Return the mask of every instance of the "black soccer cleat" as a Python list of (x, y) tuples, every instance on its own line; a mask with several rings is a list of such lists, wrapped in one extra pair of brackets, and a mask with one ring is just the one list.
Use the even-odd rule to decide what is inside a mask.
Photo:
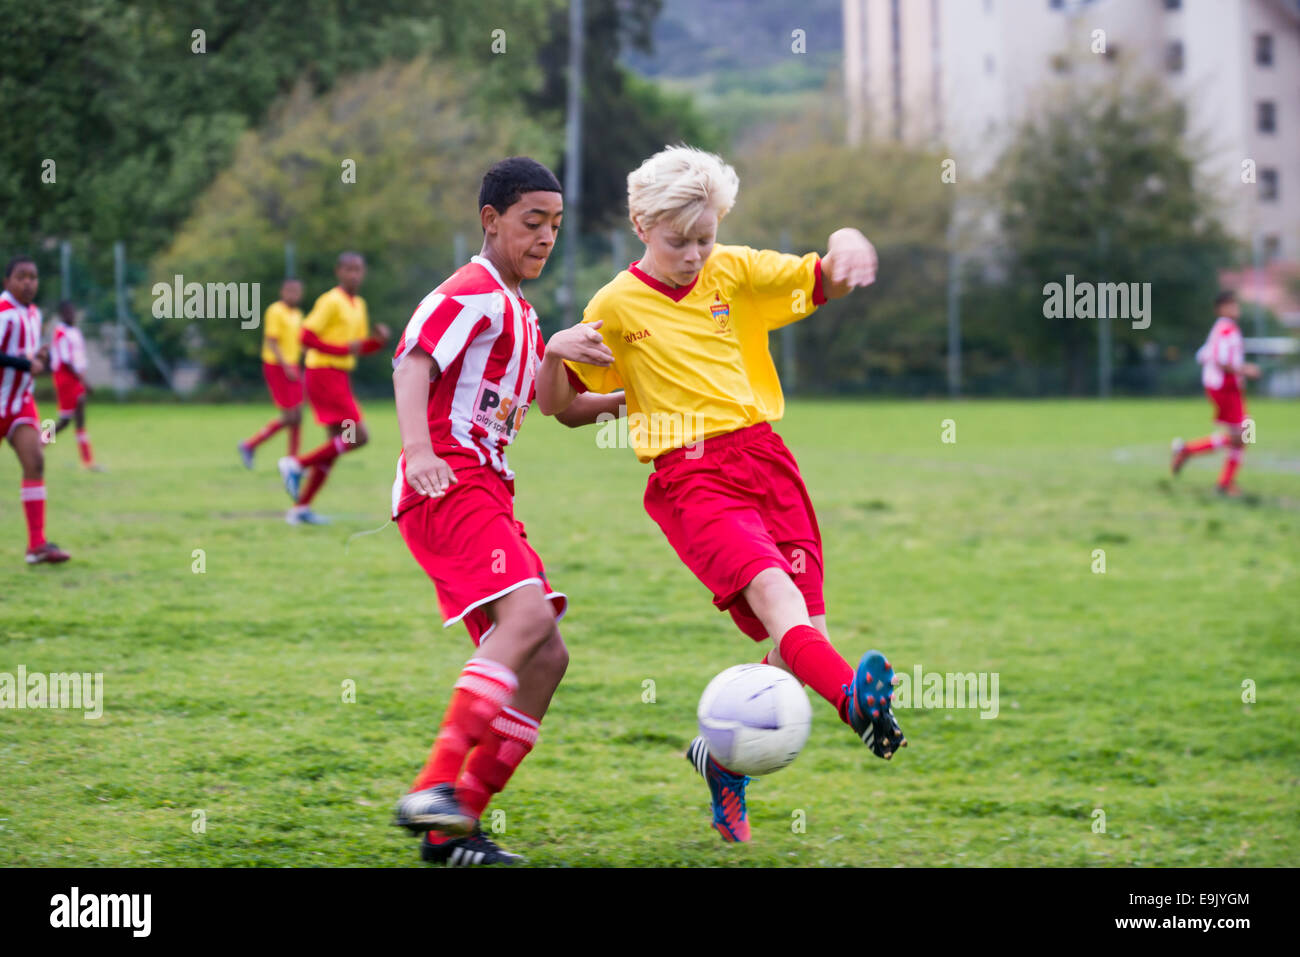
[(395, 826), (404, 827), (416, 834), (432, 830), (455, 837), (462, 837), (470, 834), (476, 827), (476, 819), (466, 813), (455, 798), (454, 784), (444, 783), (423, 790), (407, 793), (398, 802), (393, 823)]
[(466, 867), (496, 865), (511, 865), (524, 862), (523, 856), (502, 850), (477, 827), (466, 837), (454, 838), (436, 845), (430, 842), (427, 834), (421, 842), (420, 852), (422, 860), (428, 863), (442, 864), (453, 867)]

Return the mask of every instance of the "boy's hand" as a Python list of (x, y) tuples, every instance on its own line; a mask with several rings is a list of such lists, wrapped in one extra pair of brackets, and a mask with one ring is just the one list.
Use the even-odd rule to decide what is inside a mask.
[(590, 323), (581, 323), (555, 334), (546, 344), (546, 355), (575, 362), (606, 367), (612, 364), (614, 360), (613, 353), (604, 342), (598, 331), (603, 324), (603, 319)]
[(829, 239), (827, 255), (822, 259), (823, 277), (827, 286), (826, 292), (829, 298), (836, 298), (846, 294), (850, 289), (872, 285), (876, 279), (878, 260), (875, 248), (859, 230), (847, 228), (835, 231)]
[(291, 382), (298, 382), (300, 377), (299, 367), (296, 365), (287, 365), (283, 367), (287, 379)]
[(41, 353), (38, 352), (30, 361), (31, 365), (29, 371), (32, 376), (43, 374), (46, 368)]
[(375, 325), (375, 334), (381, 341), (386, 342), (389, 340), (391, 335), (389, 327), (382, 323)]
[(458, 481), (453, 471), (445, 461), (437, 457), (429, 447), (406, 453), (405, 466), (405, 475), (407, 483), (420, 494), (436, 497), (443, 495), (451, 484)]
[(1243, 366), (1243, 374), (1250, 379), (1258, 379), (1261, 374), (1261, 369), (1257, 364), (1251, 363), (1245, 363)]

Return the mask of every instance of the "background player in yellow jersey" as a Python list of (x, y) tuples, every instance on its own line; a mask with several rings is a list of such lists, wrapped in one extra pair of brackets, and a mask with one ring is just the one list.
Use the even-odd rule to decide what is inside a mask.
[[(628, 177), (629, 215), (646, 253), (592, 297), (580, 326), (591, 343), (603, 341), (614, 357), (607, 365), (561, 362), (549, 353), (538, 372), (537, 401), (544, 414), (563, 412), (580, 391), (626, 391), (629, 435), (640, 461), (654, 463), (643, 502), (680, 557), (713, 594), (715, 606), (730, 613), (742, 631), (756, 641), (774, 640), (764, 661), (789, 671), (827, 700), (877, 756), (888, 759), (906, 743), (891, 710), (893, 669), (880, 651), (866, 652), (855, 672), (829, 641), (822, 589), (823, 567), (821, 538), (813, 507), (793, 456), (768, 424), (783, 417), (784, 400), (768, 346), (769, 331), (807, 316), (818, 305), (876, 281), (877, 258), (871, 243), (856, 228), (839, 229), (829, 237), (827, 256), (798, 256), (715, 243), (719, 222), (734, 204), (739, 184), (734, 170), (717, 156), (686, 147), (673, 147), (654, 155)], [(750, 833), (745, 802), (747, 778), (717, 764), (698, 737), (686, 754), (711, 787), (715, 827), (726, 841), (748, 841)]]
[(263, 317), (263, 344), (261, 356), (264, 377), (274, 403), (281, 410), (279, 417), (268, 423), (252, 437), (237, 446), (245, 468), (253, 468), (253, 451), (283, 427), (289, 429), (288, 454), (295, 457), (299, 450), (303, 387), (300, 367), (302, 314), (300, 308), (303, 284), (297, 279), (287, 278), (282, 282), (279, 300), (268, 307)]
[[(389, 338), (389, 329), (381, 323), (370, 336), (366, 303), (357, 293), (365, 273), (365, 259), (357, 252), (343, 252), (335, 263), (338, 285), (320, 296), (302, 325), (301, 341), (306, 348), (305, 392), (319, 423), (327, 428), (331, 438), (306, 456), (285, 456), (277, 463), (285, 486), (295, 503), (285, 518), (291, 524), (324, 524), (327, 520), (311, 512), (310, 503), (327, 478), (336, 457), (359, 448), (368, 442), (368, 433), (350, 387), (349, 374), (356, 364), (356, 357), (382, 348)], [(301, 483), (305, 471), (308, 479)]]

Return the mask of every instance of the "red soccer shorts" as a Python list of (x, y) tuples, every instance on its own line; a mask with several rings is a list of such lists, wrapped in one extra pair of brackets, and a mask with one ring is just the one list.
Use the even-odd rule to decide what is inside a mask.
[(23, 424), (28, 424), (39, 431), (40, 427), (38, 410), (32, 396), (28, 394), (17, 413), (10, 416), (0, 416), (0, 440), (10, 438), (14, 429)]
[(301, 404), (303, 397), (303, 384), (301, 378), (297, 380), (290, 380), (283, 366), (277, 364), (263, 362), (264, 377), (274, 404), (281, 409), (291, 409)]
[(1239, 386), (1230, 380), (1218, 389), (1206, 389), (1206, 393), (1215, 408), (1215, 421), (1229, 426), (1241, 426), (1245, 417), (1245, 411), (1243, 397)]
[(792, 454), (768, 424), (763, 423), (707, 439), (693, 448), (675, 449), (656, 458), (643, 501), (647, 512), (656, 521), (681, 559), (713, 594), (715, 607), (729, 611), (742, 632), (759, 642), (768, 635), (741, 592), (760, 571), (773, 566), (789, 574), (803, 594), (810, 617), (824, 613), (822, 543), (814, 509)]
[(524, 525), (513, 516), (513, 482), (507, 482), (488, 465), (457, 469), (456, 480), (442, 497), (428, 498), (405, 511), (397, 519), (398, 527), (413, 556), (434, 582), (446, 627), (463, 620), (476, 647), (489, 636), (494, 624), (485, 605), (529, 583), (538, 585), (552, 606), (557, 622), (567, 610), (567, 596), (551, 590), (540, 558), (527, 542)]
[(305, 391), (319, 424), (326, 426), (337, 425), (346, 421), (357, 422), (361, 421), (361, 413), (351, 392), (348, 372), (341, 369), (323, 367), (305, 369)]
[(58, 411), (59, 415), (72, 414), (75, 410), (79, 400), (85, 393), (85, 387), (76, 376), (65, 372), (61, 369), (52, 374), (56, 392)]

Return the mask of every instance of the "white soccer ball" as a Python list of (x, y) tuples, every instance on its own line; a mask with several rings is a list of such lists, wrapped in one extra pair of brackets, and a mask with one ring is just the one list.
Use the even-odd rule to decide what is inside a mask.
[(764, 664), (746, 664), (728, 668), (716, 676), (705, 689), (698, 707), (699, 728), (717, 762), (733, 772), (753, 776), (767, 774), (785, 767), (795, 760), (809, 736), (812, 714), (807, 694), (797, 680), (786, 671)]

